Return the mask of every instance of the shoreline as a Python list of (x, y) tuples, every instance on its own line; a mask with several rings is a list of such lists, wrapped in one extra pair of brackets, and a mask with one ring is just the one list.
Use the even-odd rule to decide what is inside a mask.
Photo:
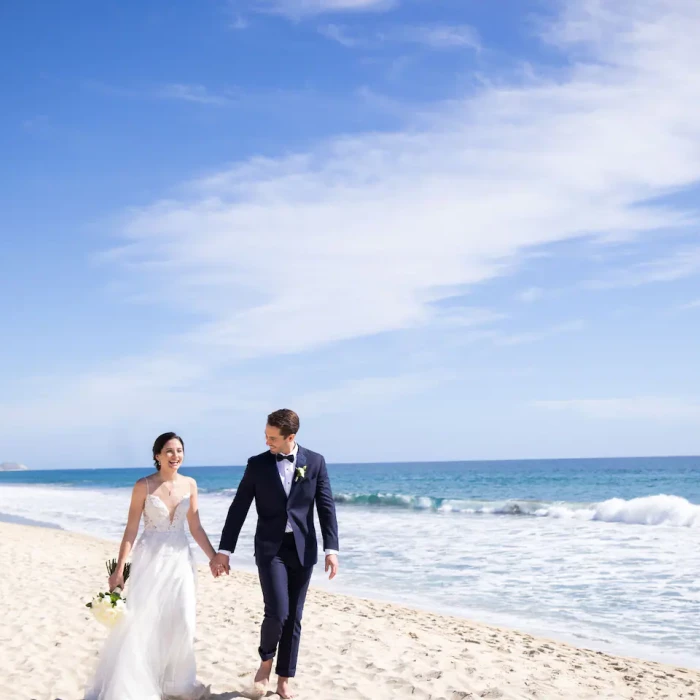
[[(433, 698), (538, 698), (547, 700), (585, 698), (681, 698), (700, 691), (700, 671), (585, 649), (505, 628), (329, 591), (312, 585), (309, 591), (296, 687), (300, 698)], [(0, 522), (0, 565), (5, 573), (0, 580), (0, 597), (8, 623), (0, 633), (0, 697), (80, 699), (106, 633), (84, 607), (84, 602), (105, 584), (104, 561), (113, 556), (114, 542), (63, 530)], [(236, 569), (226, 580), (213, 580), (205, 566), (198, 567), (198, 627), (196, 647), (200, 681), (212, 686), (212, 700), (244, 697), (257, 664), (257, 648), (262, 601), (256, 576)]]
[[(700, 666), (695, 658), (676, 654), (666, 654), (656, 647), (631, 643), (625, 640), (594, 639), (588, 636), (567, 632), (506, 614), (501, 614), (488, 610), (461, 608), (456, 612), (440, 605), (437, 601), (424, 604), (409, 596), (392, 598), (390, 592), (380, 588), (345, 585), (341, 577), (330, 583), (324, 578), (321, 567), (315, 571), (312, 586), (325, 593), (341, 595), (371, 603), (408, 609), (419, 613), (451, 618), (473, 624), (481, 624), (503, 630), (512, 630), (558, 644), (565, 644), (582, 650), (679, 667), (699, 671)], [(68, 529), (57, 524), (29, 519), (0, 512), (0, 523), (17, 524), (34, 528), (56, 530), (98, 541), (112, 548), (113, 552), (108, 558), (116, 556), (120, 539), (94, 535), (78, 530)], [(232, 563), (232, 570), (257, 578), (256, 569), (251, 557), (250, 566), (240, 561)], [(200, 568), (206, 565), (205, 557), (190, 538), (195, 560)]]
[(0, 523), (17, 524), (33, 527), (43, 528), (57, 530), (65, 530), (59, 525), (50, 522), (40, 521), (0, 512)]

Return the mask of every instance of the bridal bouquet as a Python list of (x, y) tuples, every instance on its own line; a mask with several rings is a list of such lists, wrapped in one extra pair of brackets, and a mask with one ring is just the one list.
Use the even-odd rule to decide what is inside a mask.
[[(91, 611), (95, 619), (106, 627), (110, 628), (114, 626), (119, 619), (124, 615), (126, 599), (121, 597), (122, 590), (118, 587), (111, 591), (98, 592), (86, 605)], [(117, 565), (116, 559), (106, 562), (107, 570), (110, 576), (116, 569)], [(130, 573), (130, 564), (126, 563), (124, 570), (124, 582), (126, 583)]]

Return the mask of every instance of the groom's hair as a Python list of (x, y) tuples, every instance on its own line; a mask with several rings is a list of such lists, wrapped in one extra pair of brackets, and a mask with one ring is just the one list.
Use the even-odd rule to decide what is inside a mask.
[(278, 428), (282, 436), (286, 438), (290, 435), (298, 433), (300, 425), (299, 417), (295, 412), (289, 409), (280, 409), (268, 415), (267, 422), (269, 426)]

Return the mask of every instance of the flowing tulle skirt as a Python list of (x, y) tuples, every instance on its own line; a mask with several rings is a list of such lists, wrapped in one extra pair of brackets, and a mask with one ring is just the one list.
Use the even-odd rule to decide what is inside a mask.
[(86, 700), (162, 700), (166, 698), (197, 700), (207, 696), (207, 689), (197, 681), (194, 648), (196, 605), (196, 570), (193, 556), (184, 533), (145, 531), (134, 549), (131, 572), (125, 593), (127, 602), (125, 615), (112, 630), (102, 651), (96, 673), (85, 696)]

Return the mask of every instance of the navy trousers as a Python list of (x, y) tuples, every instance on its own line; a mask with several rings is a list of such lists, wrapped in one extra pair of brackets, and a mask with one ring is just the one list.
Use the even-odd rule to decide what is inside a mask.
[(286, 533), (278, 554), (272, 559), (263, 563), (258, 562), (258, 570), (264, 601), (264, 618), (261, 629), (260, 656), (263, 661), (273, 658), (279, 646), (276, 668), (277, 675), (285, 677), (294, 677), (295, 673), (301, 633), (301, 622), (304, 604), (313, 568), (302, 566), (298, 556), (292, 533)]

